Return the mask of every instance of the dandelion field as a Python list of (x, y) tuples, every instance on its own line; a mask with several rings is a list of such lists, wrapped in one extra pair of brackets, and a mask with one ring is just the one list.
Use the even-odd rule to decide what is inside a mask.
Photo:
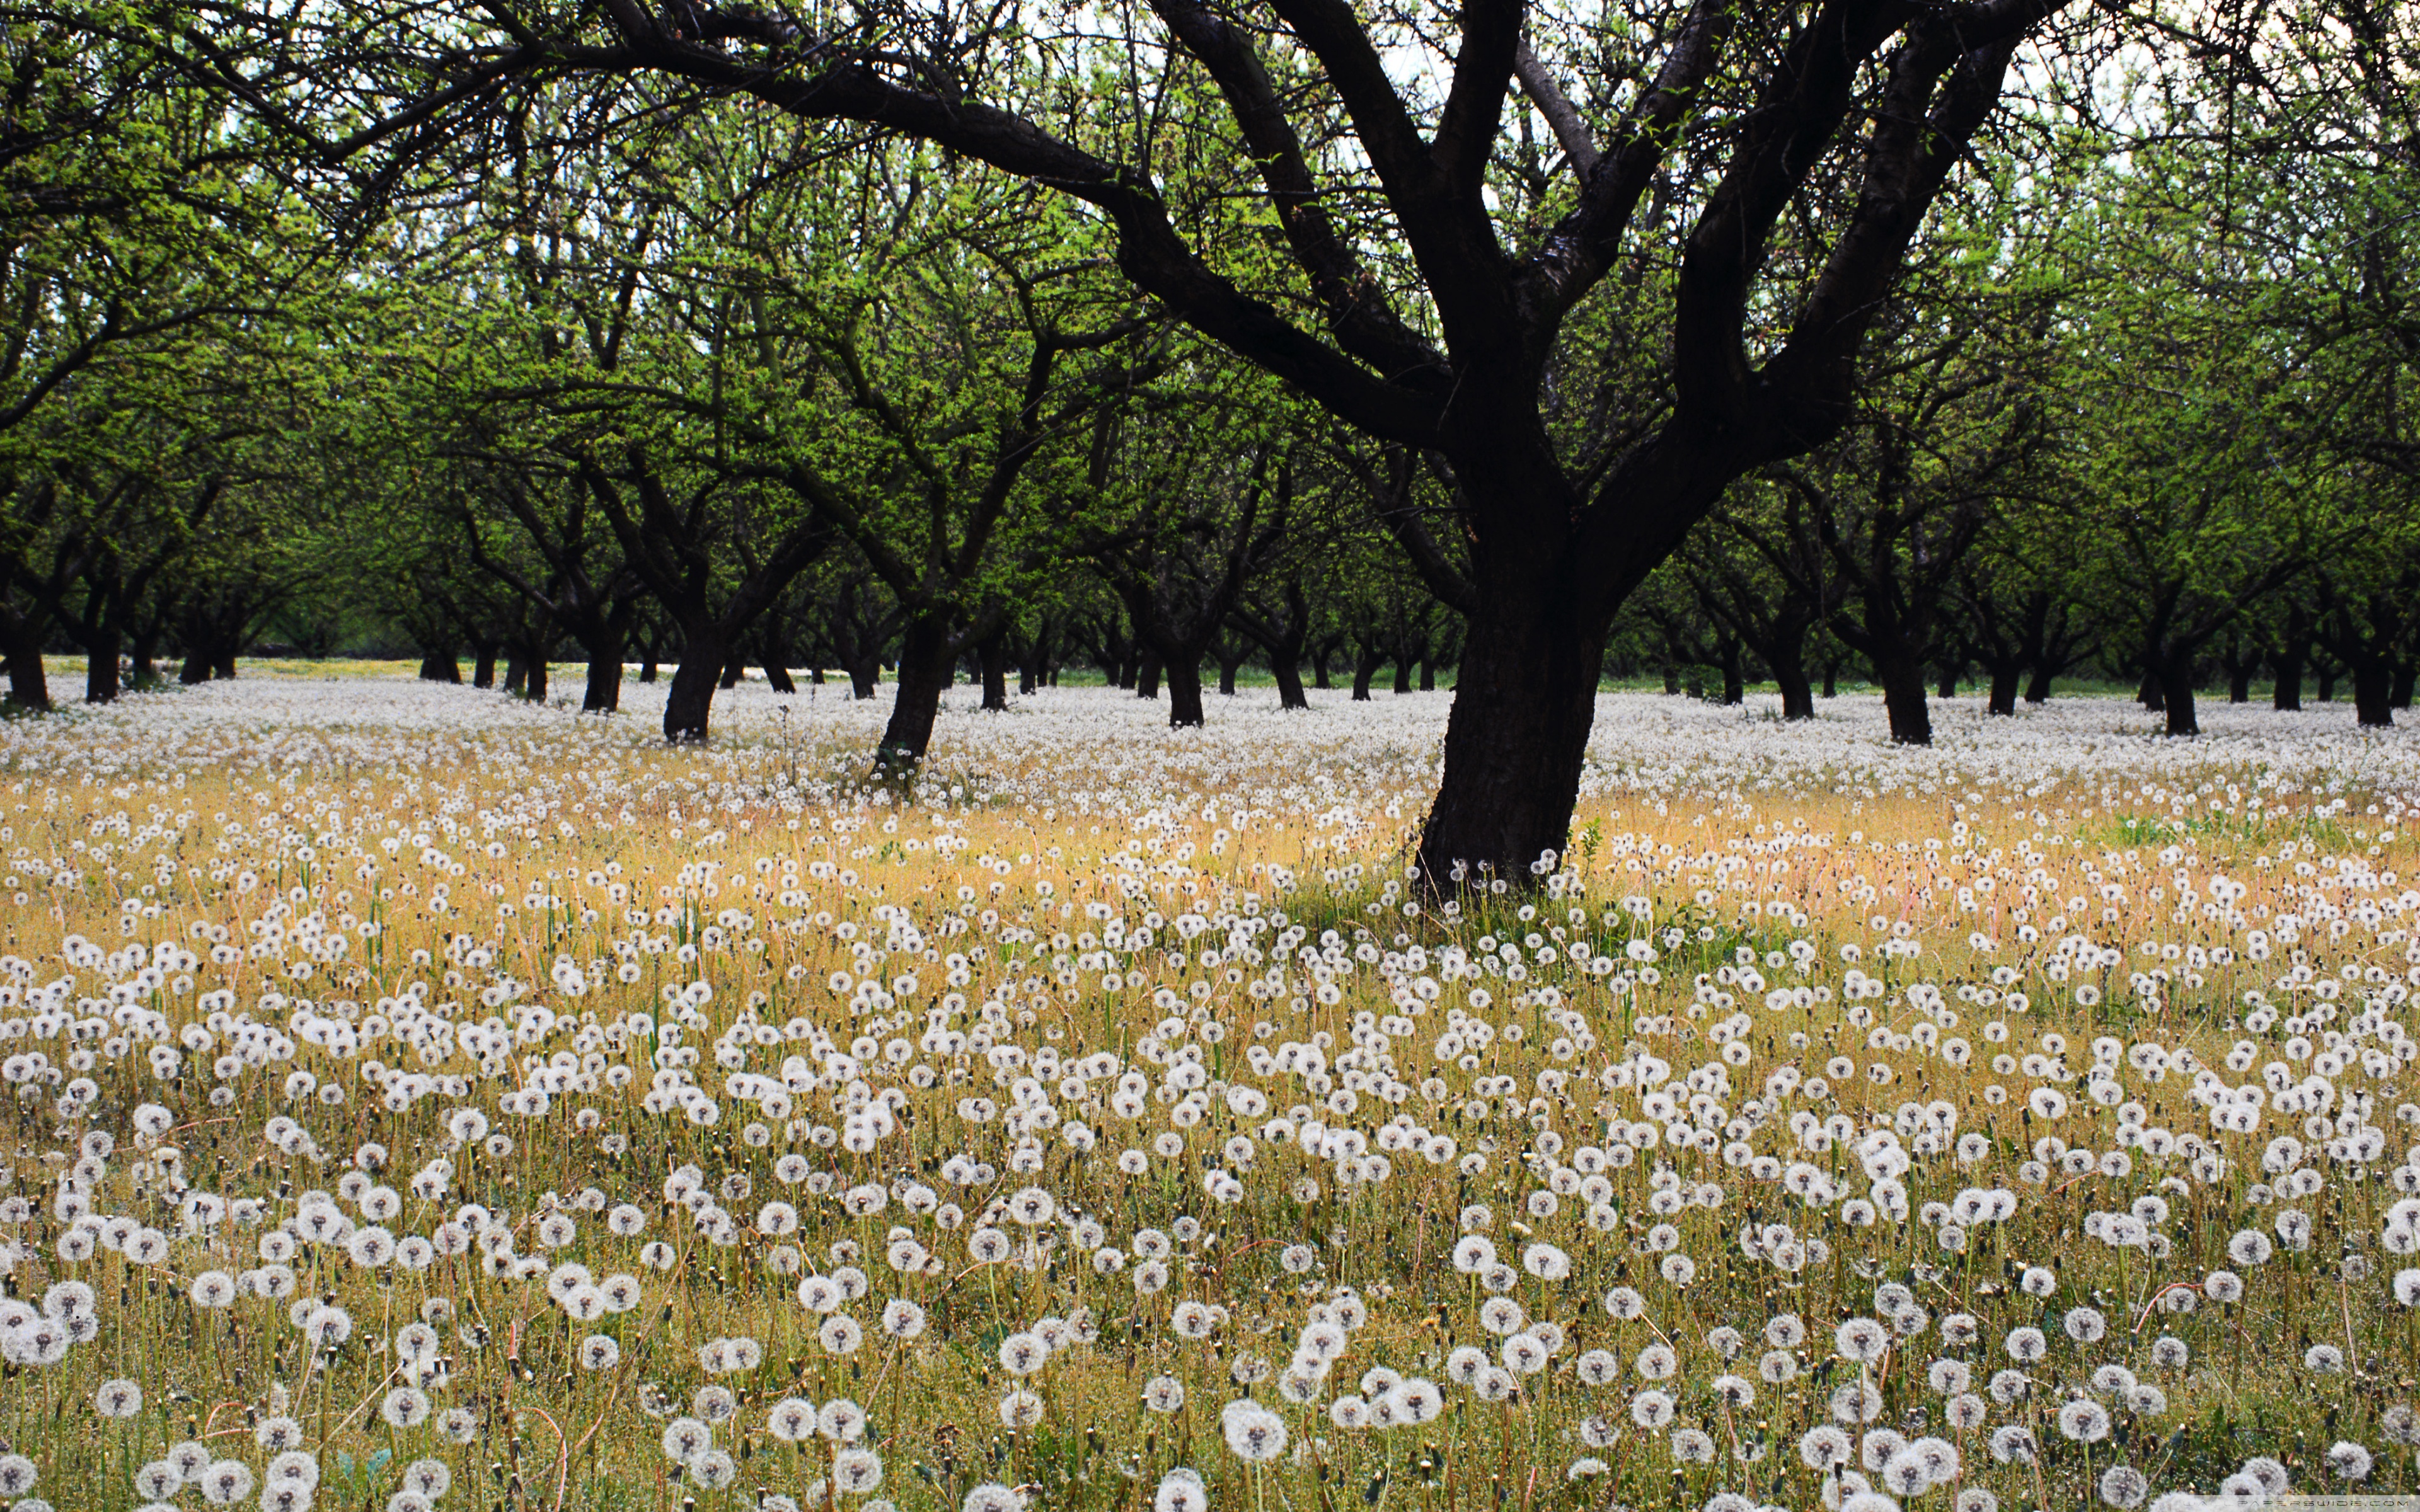
[(1523, 884), (1432, 907), (1403, 866), (1433, 775), (1446, 694), (1279, 713), (1273, 696), (1220, 700), (1210, 729), (1171, 734), (1130, 694), (1055, 689), (992, 716), (954, 702), (916, 792), (857, 788), (878, 707), (736, 689), (710, 749), (665, 749), (643, 709), (605, 721), (467, 690), (356, 677), (234, 682), (1, 728), (0, 1504), (56, 1507), (1109, 1509), (1274, 1512), (2154, 1506), (2190, 1496), (2420, 1489), (2420, 1041), (2405, 1026), (2420, 968), (2420, 742), (2328, 716), (2218, 709), (2198, 743), (2154, 741), (2131, 705), (2073, 700), (1997, 722), (1953, 709), (1930, 751), (1884, 745), (1877, 703), (1844, 698), (1795, 727), (1657, 695), (1606, 695), (1572, 847)]

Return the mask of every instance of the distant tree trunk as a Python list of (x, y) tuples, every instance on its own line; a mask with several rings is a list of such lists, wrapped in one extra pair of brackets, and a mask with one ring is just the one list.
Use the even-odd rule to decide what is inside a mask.
[(982, 708), (990, 711), (1007, 710), (1006, 671), (1009, 659), (1006, 630), (1003, 626), (984, 639), (977, 647), (983, 689)]
[(743, 676), (746, 663), (744, 655), (735, 648), (727, 657), (719, 680), (719, 688), (723, 691), (736, 687)]
[(1398, 695), (1410, 694), (1414, 689), (1414, 660), (1407, 655), (1398, 655), (1393, 657), (1393, 678), (1392, 692)]
[(1875, 671), (1883, 691), (1892, 741), (1900, 744), (1930, 746), (1931, 734), (1926, 685), (1922, 667), (1913, 655), (1887, 655), (1877, 661)]
[(1813, 693), (1803, 659), (1803, 639), (1777, 642), (1769, 648), (1768, 660), (1781, 696), (1784, 720), (1811, 719), (1814, 716)]
[(139, 690), (153, 687), (161, 682), (156, 663), (161, 626), (156, 615), (151, 621), (136, 630), (131, 640), (128, 658), (132, 687)]
[[(181, 659), (178, 679), (181, 685), (190, 687), (205, 683), (212, 678), (208, 649), (198, 641), (188, 645)], [(427, 680), (429, 662), (424, 657), (422, 677)], [(458, 668), (453, 681), (459, 682)]]
[(624, 644), (617, 637), (593, 642), (587, 647), (588, 656), (582, 712), (608, 715), (617, 712), (624, 670), (623, 655)]
[(547, 701), (550, 691), (550, 667), (546, 649), (541, 647), (533, 650), (526, 664), (524, 696), (529, 702), (542, 703)]
[(2165, 732), (2170, 736), (2198, 735), (2192, 669), (2193, 657), (2190, 653), (2170, 658), (2154, 670), (2155, 690), (2160, 697), (2166, 716)]
[(1371, 689), (1375, 675), (1385, 663), (1385, 655), (1374, 647), (1365, 647), (1357, 656), (1351, 698), (1356, 702), (1369, 702), (1372, 696)]
[(2318, 687), (2316, 694), (2316, 701), (2323, 703), (2334, 702), (2338, 668), (2333, 663), (2322, 658), (2318, 665)]
[(2031, 670), (2023, 697), (2027, 703), (2035, 705), (2045, 703), (2052, 695), (2054, 674), (2053, 670), (2046, 664), (2038, 664)]
[(1164, 668), (1157, 653), (1146, 647), (1138, 652), (1134, 686), (1140, 699), (1157, 701)]
[(238, 676), (237, 661), (240, 647), (233, 641), (228, 641), (218, 648), (212, 662), (212, 677), (219, 680), (233, 680)]
[(1945, 659), (1939, 669), (1938, 696), (1945, 701), (1957, 699), (1964, 671), (1963, 660)]
[(1823, 673), (1822, 697), (1827, 700), (1837, 697), (1838, 662), (1835, 659), (1826, 659), (1823, 665)]
[(876, 697), (879, 677), (879, 662), (872, 656), (867, 654), (843, 655), (842, 664), (850, 678), (852, 697), (858, 700), (870, 700)]
[(2387, 728), (2393, 725), (2391, 691), (2393, 675), (2392, 664), (2383, 656), (2363, 656), (2353, 660), (2350, 668), (2352, 678), (2357, 725), (2367, 728)]
[(2228, 703), (2233, 704), (2248, 703), (2254, 665), (2250, 657), (2236, 660), (2228, 670)]
[(1745, 682), (1742, 646), (1736, 638), (1723, 637), (1718, 644), (1719, 669), (1723, 677), (1722, 702), (1726, 707), (1745, 703)]
[(2003, 656), (1988, 663), (1990, 677), (1987, 709), (1989, 715), (1998, 717), (2013, 717), (2024, 669), (2022, 657)]
[(2161, 675), (2157, 668), (2146, 671), (2138, 686), (2137, 702), (2149, 712), (2162, 712), (2165, 705), (2165, 695)]
[(121, 651), (121, 631), (116, 623), (105, 622), (87, 635), (87, 671), (85, 702), (89, 703), (107, 703), (115, 701), (121, 688), (119, 661)]
[(713, 616), (700, 613), (682, 624), (682, 651), (667, 691), (662, 728), (666, 740), (677, 743), (702, 743), (708, 739), (711, 702), (729, 656), (722, 628)]
[(1420, 691), (1427, 692), (1435, 690), (1435, 661), (1433, 656), (1423, 656), (1419, 663), (1419, 687)]
[(2397, 710), (2407, 710), (2412, 707), (2414, 695), (2415, 669), (2412, 661), (2405, 660), (2397, 664), (2393, 674), (2389, 698), (2391, 707)]
[(473, 642), (474, 656), (473, 687), (489, 690), (497, 686), (496, 661), (500, 647), (496, 640), (483, 639)]
[(1668, 696), (1675, 696), (1683, 693), (1683, 684), (1678, 665), (1668, 660), (1662, 665), (1662, 674), (1663, 693)]
[[(458, 686), (462, 680), (454, 647), (449, 644), (433, 644), (425, 648), (417, 674), (419, 680)], [(179, 677), (189, 681), (199, 680), (185, 677), (181, 672)], [(190, 656), (186, 665), (190, 671), (192, 664)]]
[(1219, 671), (1218, 691), (1221, 696), (1231, 697), (1236, 694), (1238, 671), (1249, 656), (1249, 650), (1223, 645), (1217, 657)]
[(1271, 659), (1272, 672), (1280, 693), (1281, 710), (1306, 710), (1311, 706), (1301, 680), (1299, 662), (1295, 657), (1273, 655)]
[(1206, 724), (1199, 666), (1180, 656), (1166, 663), (1165, 668), (1171, 708), (1170, 723), (1171, 728), (1201, 728)]
[(2299, 711), (2303, 705), (2303, 685), (2307, 665), (2310, 637), (2302, 616), (2298, 611), (2289, 621), (2288, 632), (2272, 657), (2273, 684), (2273, 709), (2279, 711)]

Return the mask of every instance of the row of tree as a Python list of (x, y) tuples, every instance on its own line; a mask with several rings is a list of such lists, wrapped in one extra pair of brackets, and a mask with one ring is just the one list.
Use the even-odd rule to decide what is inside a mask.
[(1082, 660), (1202, 723), (1204, 678), (1265, 665), (1293, 706), (1305, 679), (1457, 687), (1423, 864), (1517, 869), (1563, 839), (1599, 680), (1609, 671), (1776, 682), (1793, 718), (1846, 669), (1881, 686), (1897, 739), (1930, 739), (1929, 690), (1978, 674), (1999, 714), (2085, 666), (2136, 682), (2173, 734), (2193, 733), (2196, 686), (2349, 682), (2361, 723), (2390, 724), (2420, 661), (2420, 441), (2407, 392), (2420, 360), (2415, 22), (2407, 8), (2322, 0), (2292, 12), (2064, 11), (2055, 0), (1652, 4), (1584, 13), (1495, 0), (1405, 15), (1316, 0), (1225, 7), (1165, 0), (1110, 18), (1014, 6), (977, 16), (876, 3), (840, 16), (669, 2), (204, 8), (44, 0), (0, 31), (0, 619), (12, 703), (47, 707), (43, 651), (84, 652), (89, 700), (143, 678), (225, 676), (257, 643), (411, 645), (425, 672), (548, 694), (551, 663), (586, 663), (585, 708), (613, 711), (629, 662), (670, 667), (665, 735), (705, 739), (714, 694), (748, 666), (837, 668), (862, 697), (891, 670), (883, 768), (923, 759), (943, 687), (968, 674), (994, 705)]

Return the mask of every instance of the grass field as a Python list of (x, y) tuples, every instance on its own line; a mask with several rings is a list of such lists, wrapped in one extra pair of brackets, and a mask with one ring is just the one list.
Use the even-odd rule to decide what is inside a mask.
[(2171, 744), (2122, 700), (2063, 700), (2003, 721), (1951, 704), (1930, 751), (1888, 748), (1876, 701), (1843, 696), (1807, 726), (1658, 695), (1606, 695), (1572, 843), (1537, 889), (1431, 907), (1404, 871), (1449, 702), (1441, 692), (1281, 714), (1265, 689), (1213, 702), (1209, 730), (1171, 734), (1156, 703), (1063, 687), (988, 716), (954, 701), (914, 795), (855, 785), (887, 705), (732, 690), (710, 749), (664, 749), (644, 687), (612, 721), (328, 664), (279, 664), (267, 675), (0, 725), (0, 1052), (9, 1102), (0, 1165), (0, 1503), (24, 1507), (858, 1508), (1498, 1512), (1623, 1507), (2135, 1507), (2195, 1493), (2415, 1489), (2420, 1101), (2413, 1085), (2420, 741), (2352, 730), (2345, 712), (2211, 708), (2200, 741)]

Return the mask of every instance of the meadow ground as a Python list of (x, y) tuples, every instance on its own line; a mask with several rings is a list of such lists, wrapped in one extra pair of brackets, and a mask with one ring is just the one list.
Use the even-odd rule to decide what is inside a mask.
[(993, 716), (955, 703), (913, 797), (854, 786), (887, 707), (743, 687), (721, 700), (711, 748), (664, 749), (644, 688), (610, 721), (464, 689), (288, 669), (1, 727), (0, 1502), (15, 1507), (773, 1508), (1320, 1512), (2179, 1505), (2186, 1493), (2413, 1489), (2420, 1431), (2420, 1042), (2404, 1028), (2420, 969), (2420, 739), (2353, 731), (2348, 712), (2211, 708), (2201, 740), (2165, 743), (2129, 703), (2074, 699), (1998, 721), (1950, 704), (1931, 750), (1889, 748), (1874, 701), (1842, 697), (1807, 726), (1652, 694), (1606, 695), (1573, 842), (1539, 887), (1425, 910), (1403, 863), (1434, 773), (1446, 694), (1280, 712), (1265, 689), (1214, 701), (1208, 731), (1170, 733), (1160, 705), (1102, 689), (1056, 689)]

